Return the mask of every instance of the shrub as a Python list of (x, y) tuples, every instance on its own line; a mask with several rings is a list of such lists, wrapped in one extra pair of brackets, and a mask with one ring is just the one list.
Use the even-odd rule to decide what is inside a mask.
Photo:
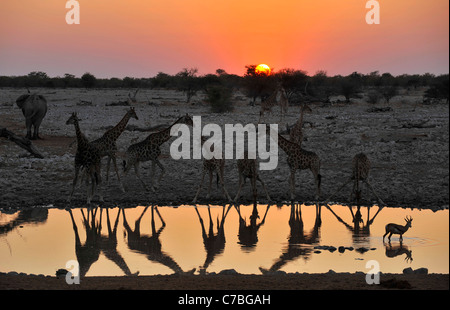
[(231, 99), (232, 93), (231, 89), (223, 86), (213, 86), (208, 88), (206, 92), (207, 96), (207, 101), (211, 106), (211, 111), (215, 113), (220, 113), (232, 111), (233, 107)]

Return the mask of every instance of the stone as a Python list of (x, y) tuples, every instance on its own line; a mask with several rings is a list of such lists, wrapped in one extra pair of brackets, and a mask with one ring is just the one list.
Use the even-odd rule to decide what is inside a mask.
[(403, 269), (403, 274), (413, 274), (414, 272), (412, 268), (410, 267)]
[(428, 274), (428, 269), (423, 267), (421, 268), (417, 268), (419, 269), (414, 270), (414, 274)]

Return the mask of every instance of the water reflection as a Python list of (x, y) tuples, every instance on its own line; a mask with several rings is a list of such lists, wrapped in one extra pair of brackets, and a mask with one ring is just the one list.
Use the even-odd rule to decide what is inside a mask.
[(333, 215), (337, 220), (345, 226), (348, 230), (352, 232), (352, 237), (354, 244), (362, 241), (361, 237), (366, 237), (370, 236), (370, 228), (374, 221), (377, 216), (384, 207), (378, 207), (378, 209), (374, 216), (370, 219), (370, 214), (371, 206), (366, 206), (367, 212), (367, 218), (365, 222), (364, 222), (361, 210), (361, 206), (358, 205), (356, 208), (356, 212), (354, 212), (351, 206), (346, 207), (350, 210), (351, 218), (352, 219), (351, 224), (347, 222), (337, 215), (329, 205), (324, 205)]
[(309, 245), (318, 243), (320, 239), (320, 229), (322, 224), (321, 215), (321, 206), (316, 203), (315, 219), (313, 228), (309, 232), (305, 232), (303, 219), (302, 216), (302, 205), (293, 203), (291, 206), (290, 215), (288, 223), (290, 229), (288, 239), (288, 244), (281, 255), (268, 270), (262, 267), (259, 268), (262, 273), (265, 274), (269, 272), (274, 272), (279, 270), (288, 262), (296, 259), (301, 256), (303, 259), (308, 260), (313, 250)]
[[(145, 207), (143, 211), (135, 222), (134, 229), (133, 231), (127, 222), (124, 209), (122, 209), (124, 227), (127, 233), (127, 244), (130, 250), (137, 252), (137, 253), (144, 254), (148, 260), (159, 263), (170, 268), (175, 273), (180, 274), (185, 273), (175, 260), (169, 255), (163, 252), (161, 243), (160, 236), (166, 226), (166, 224), (161, 215), (157, 207), (151, 206), (151, 235), (142, 234), (140, 228), (142, 218), (148, 209), (150, 207)], [(161, 222), (161, 226), (156, 230), (155, 218), (154, 216), (155, 210)], [(192, 273), (196, 270), (194, 268), (186, 273)]]
[(210, 206), (208, 204), (209, 227), (208, 234), (205, 228), (204, 222), (198, 210), (197, 206), (194, 208), (196, 212), (201, 226), (203, 243), (206, 253), (206, 258), (204, 264), (200, 268), (200, 273), (202, 274), (206, 273), (206, 270), (211, 263), (212, 263), (216, 256), (222, 254), (224, 250), (225, 246), (225, 235), (224, 226), (226, 217), (228, 213), (232, 207), (231, 205), (227, 208), (223, 206), (222, 216), (219, 222), (219, 218), (217, 218), (217, 233), (214, 233), (214, 223), (211, 214)]
[[(358, 260), (376, 259), (382, 263), (383, 271), (401, 272), (405, 265), (432, 268), (448, 272), (448, 210), (442, 211), (446, 216), (430, 212), (412, 211), (382, 207), (311, 205), (292, 204), (280, 207), (255, 204), (251, 205), (199, 206), (186, 206), (178, 208), (149, 206), (126, 209), (120, 208), (113, 209), (96, 207), (64, 210), (41, 208), (26, 209), (13, 213), (0, 213), (0, 272), (36, 270), (27, 272), (54, 275), (55, 271), (75, 256), (79, 264), (80, 276), (103, 275), (104, 269), (118, 266), (113, 275), (168, 274), (219, 272), (224, 269), (234, 269), (242, 273), (274, 272), (280, 270), (291, 272), (308, 270), (308, 272), (326, 272), (334, 266), (343, 266), (341, 271), (364, 271), (364, 264), (358, 267)], [(404, 238), (403, 242), (393, 238), (391, 243), (383, 243), (384, 226), (393, 220), (404, 217), (407, 211), (417, 217), (417, 224)], [(327, 246), (342, 247), (346, 251), (316, 251), (315, 246)], [(349, 250), (348, 244), (354, 245), (356, 251)], [(50, 271), (40, 271), (47, 264)], [(107, 267), (101, 267), (106, 262), (113, 262)], [(412, 250), (415, 254), (413, 263)]]
[(251, 251), (255, 247), (258, 242), (258, 232), (260, 228), (264, 225), (268, 211), (269, 211), (270, 205), (268, 205), (265, 212), (262, 220), (257, 224), (258, 219), (260, 218), (259, 215), (256, 202), (255, 204), (254, 202), (252, 212), (249, 219), (250, 219), (249, 223), (247, 224), (246, 218), (242, 216), (240, 205), (236, 206), (235, 207), (238, 213), (239, 217), (239, 229), (238, 233), (239, 243), (244, 251)]
[(12, 214), (9, 214), (5, 212), (0, 212), (0, 236), (5, 235), (17, 228), (24, 225), (34, 225), (43, 224), (47, 221), (48, 217), (48, 209), (44, 208), (32, 208), (18, 211)]
[(400, 241), (399, 245), (391, 246), (393, 245), (389, 242), (388, 244), (385, 244), (385, 253), (386, 257), (392, 258), (406, 254), (404, 260), (407, 262), (411, 262), (413, 261), (412, 254), (412, 250), (409, 250), (408, 246), (404, 245)]

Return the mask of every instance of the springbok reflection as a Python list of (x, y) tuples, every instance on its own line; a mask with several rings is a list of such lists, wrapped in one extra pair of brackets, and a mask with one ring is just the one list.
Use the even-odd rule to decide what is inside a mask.
[(269, 269), (259, 268), (262, 273), (273, 272), (277, 271), (281, 268), (288, 262), (293, 260), (300, 256), (307, 260), (312, 252), (312, 247), (305, 247), (302, 245), (308, 245), (318, 243), (320, 240), (320, 228), (322, 223), (321, 216), (321, 206), (316, 203), (316, 210), (314, 226), (309, 233), (305, 233), (304, 228), (304, 223), (302, 218), (301, 205), (293, 203), (292, 202), (289, 220), (290, 233), (288, 237), (288, 245), (281, 255)]
[(260, 223), (258, 225), (257, 222), (258, 218), (260, 218), (258, 212), (257, 205), (255, 202), (253, 205), (252, 213), (250, 217), (250, 223), (247, 225), (246, 219), (242, 217), (240, 206), (235, 206), (239, 216), (239, 230), (238, 235), (239, 243), (242, 249), (249, 251), (253, 249), (256, 245), (258, 241), (258, 232), (262, 225), (264, 225), (266, 218), (270, 205), (267, 206), (264, 216)]
[(398, 245), (392, 246), (390, 242), (387, 246), (385, 243), (386, 252), (385, 250), (386, 257), (391, 258), (393, 258), (401, 255), (406, 254), (406, 257), (403, 259), (407, 262), (412, 262), (413, 260), (412, 256), (412, 252), (406, 245), (405, 247), (401, 241)]
[[(126, 220), (125, 211), (122, 209), (124, 227), (127, 233), (127, 244), (130, 250), (143, 254), (151, 261), (157, 262), (168, 267), (176, 273), (178, 274), (187, 273), (194, 273), (195, 268), (185, 273), (180, 266), (167, 254), (161, 250), (162, 246), (160, 240), (160, 236), (166, 225), (157, 207), (151, 205), (151, 235), (142, 235), (140, 231), (140, 226), (142, 218), (149, 207), (148, 206), (144, 208), (142, 213), (135, 222), (135, 227), (133, 231)], [(154, 214), (155, 210), (161, 222), (161, 228), (156, 229)]]
[(210, 207), (208, 204), (209, 227), (208, 234), (205, 228), (204, 222), (199, 212), (197, 207), (194, 208), (198, 216), (202, 231), (203, 242), (206, 252), (206, 258), (204, 263), (202, 267), (200, 267), (200, 273), (204, 274), (209, 265), (212, 263), (216, 256), (223, 253), (225, 246), (225, 237), (224, 226), (226, 217), (228, 213), (232, 206), (231, 205), (227, 208), (223, 206), (222, 216), (219, 223), (219, 218), (217, 218), (217, 234), (214, 233), (214, 224), (211, 215)]

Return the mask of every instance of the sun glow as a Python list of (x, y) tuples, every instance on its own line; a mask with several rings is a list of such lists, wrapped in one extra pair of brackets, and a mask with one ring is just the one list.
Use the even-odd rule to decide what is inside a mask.
[(271, 71), (271, 69), (268, 65), (264, 64), (259, 64), (255, 69), (255, 73), (259, 74), (270, 75)]

